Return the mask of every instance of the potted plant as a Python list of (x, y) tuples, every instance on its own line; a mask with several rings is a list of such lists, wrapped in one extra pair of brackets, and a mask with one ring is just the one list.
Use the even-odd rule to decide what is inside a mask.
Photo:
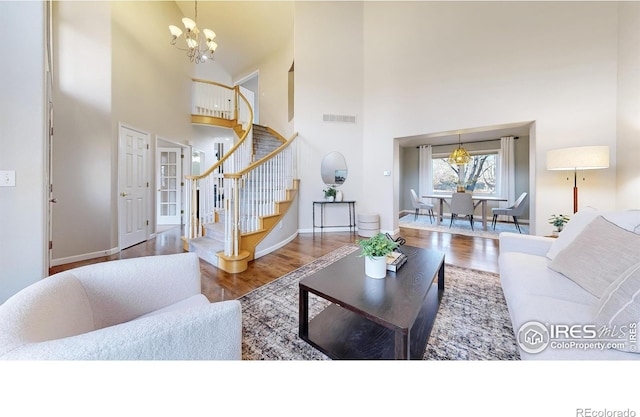
[(358, 243), (361, 248), (361, 256), (365, 256), (365, 274), (370, 277), (375, 278), (382, 278), (386, 277), (386, 256), (399, 246), (399, 243), (389, 239), (382, 233), (378, 233), (369, 239), (363, 240), (359, 240)]
[(549, 224), (550, 224), (557, 228), (554, 232), (554, 234), (560, 233), (563, 229), (565, 224), (570, 220), (569, 216), (561, 214), (555, 215), (557, 214), (553, 214), (549, 219)]
[(337, 192), (335, 187), (332, 185), (327, 188), (328, 189), (323, 190), (324, 194), (326, 200), (330, 201), (334, 201)]

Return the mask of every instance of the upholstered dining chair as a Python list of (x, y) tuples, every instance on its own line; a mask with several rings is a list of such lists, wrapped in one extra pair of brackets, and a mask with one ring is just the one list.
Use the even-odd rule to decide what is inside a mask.
[(451, 202), (450, 207), (451, 212), (450, 229), (452, 225), (454, 220), (460, 215), (468, 216), (469, 218), (472, 230), (474, 230), (473, 221), (473, 216), (475, 207), (473, 203), (472, 196), (471, 194), (462, 192), (453, 193)]
[(431, 223), (433, 223), (434, 216), (433, 211), (434, 206), (423, 201), (419, 199), (414, 189), (410, 189), (412, 201), (413, 208), (415, 209), (415, 215), (414, 219), (417, 220), (420, 210), (426, 210), (429, 216)]
[(518, 217), (522, 215), (524, 211), (526, 198), (527, 198), (528, 194), (527, 192), (523, 192), (518, 198), (513, 205), (507, 208), (493, 208), (492, 211), (493, 217), (492, 222), (492, 226), (495, 231), (498, 216), (503, 215), (512, 216), (514, 221), (515, 226), (519, 233), (522, 233), (518, 220)]

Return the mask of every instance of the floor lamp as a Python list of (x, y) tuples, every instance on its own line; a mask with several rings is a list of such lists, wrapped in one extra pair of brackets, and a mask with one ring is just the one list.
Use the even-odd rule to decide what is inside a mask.
[(577, 170), (603, 169), (609, 167), (609, 146), (585, 146), (583, 147), (575, 147), (558, 149), (547, 151), (547, 170), (563, 170), (574, 171), (574, 180), (573, 197), (574, 213), (578, 212), (578, 198), (577, 175)]

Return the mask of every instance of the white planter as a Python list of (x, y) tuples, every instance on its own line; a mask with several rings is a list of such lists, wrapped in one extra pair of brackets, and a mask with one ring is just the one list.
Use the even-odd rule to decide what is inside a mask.
[(365, 256), (365, 274), (369, 277), (379, 279), (386, 277), (386, 256), (381, 256), (373, 257)]
[(328, 202), (334, 202), (334, 196), (328, 196), (330, 197), (325, 197), (325, 200)]

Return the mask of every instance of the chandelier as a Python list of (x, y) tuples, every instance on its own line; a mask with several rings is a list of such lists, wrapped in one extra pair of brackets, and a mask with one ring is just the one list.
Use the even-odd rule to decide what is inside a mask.
[(197, 26), (197, 0), (195, 2), (195, 20), (185, 17), (181, 20), (186, 30), (185, 37), (186, 48), (181, 47), (176, 45), (178, 38), (182, 35), (183, 31), (175, 25), (170, 25), (169, 29), (172, 36), (171, 44), (175, 46), (180, 50), (187, 51), (187, 55), (191, 62), (198, 64), (204, 62), (208, 59), (213, 59), (214, 53), (218, 45), (213, 40), (216, 35), (211, 29), (203, 29), (201, 33)]
[(448, 160), (449, 164), (454, 165), (464, 165), (470, 162), (471, 158), (472, 159), (468, 152), (461, 146), (461, 139), (459, 133), (459, 141), (458, 148), (456, 149), (449, 155)]

